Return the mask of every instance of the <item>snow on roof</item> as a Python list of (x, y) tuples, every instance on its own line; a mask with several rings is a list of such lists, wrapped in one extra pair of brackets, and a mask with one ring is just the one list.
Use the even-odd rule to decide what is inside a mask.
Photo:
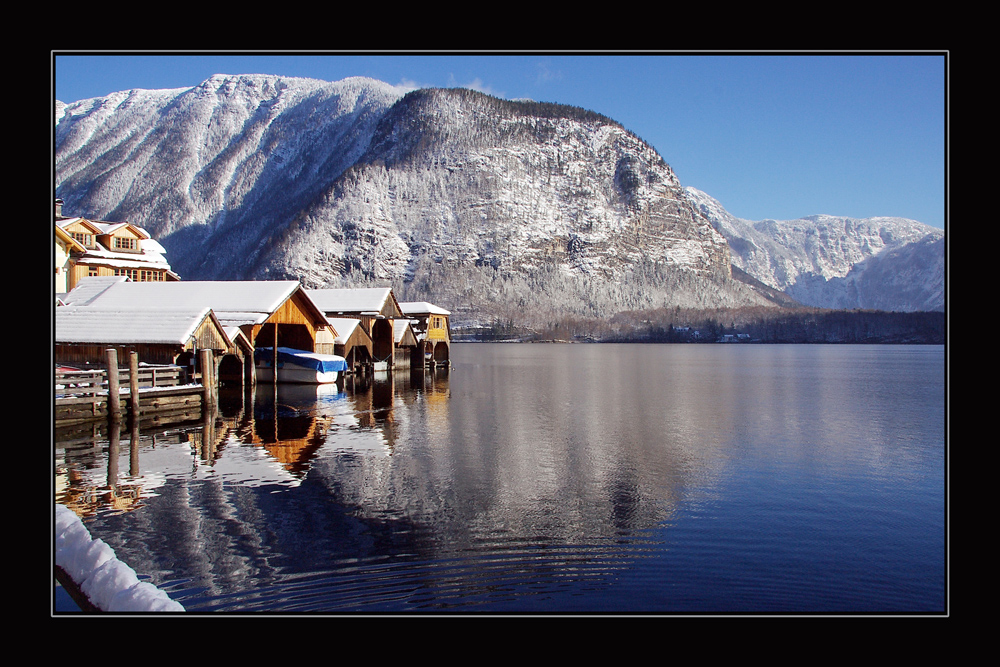
[[(87, 305), (130, 310), (149, 309), (168, 309), (202, 307), (212, 308), (220, 321), (259, 319), (261, 314), (271, 314), (299, 288), (298, 281), (190, 281), (134, 282), (129, 281), (111, 284), (88, 300)], [(88, 282), (93, 278), (84, 278), (67, 295), (71, 300), (78, 289), (89, 290)]]
[(143, 240), (141, 245), (144, 252), (147, 251), (163, 255), (166, 254), (166, 250), (157, 240), (150, 237), (150, 238)]
[(75, 217), (63, 218), (56, 221), (56, 225), (64, 229), (70, 225), (79, 222), (85, 223), (97, 229), (100, 229), (90, 221), (85, 218), (79, 217)]
[(421, 314), (427, 314), (450, 315), (450, 311), (444, 309), (428, 302), (402, 302), (399, 304), (403, 313), (408, 315)]
[(354, 331), (356, 327), (360, 325), (360, 320), (352, 318), (326, 318), (337, 333), (335, 344), (345, 344)]
[(391, 288), (357, 288), (327, 289), (312, 289), (306, 290), (308, 297), (325, 313), (354, 313), (369, 312), (376, 313), (381, 311), (391, 293)]
[(166, 260), (162, 246), (150, 239), (142, 241), (142, 253), (116, 251), (102, 246), (88, 247), (85, 254), (76, 261), (81, 264), (86, 264), (92, 261), (105, 265), (140, 268), (155, 264), (157, 268), (170, 268)]
[(55, 343), (106, 343), (127, 344), (144, 343), (167, 344), (185, 344), (211, 312), (209, 308), (177, 308), (150, 310), (117, 309), (88, 306), (63, 306), (55, 309)]
[(243, 332), (238, 325), (231, 325), (229, 326), (223, 325), (223, 330), (225, 331), (226, 335), (231, 341), (236, 342), (238, 338), (246, 339), (246, 336)]
[(410, 326), (410, 321), (406, 319), (398, 319), (393, 321), (394, 329), (394, 342), (399, 343), (405, 335), (406, 331)]
[(87, 305), (96, 298), (113, 284), (127, 281), (129, 278), (122, 276), (89, 276), (80, 279), (74, 289), (64, 294), (61, 299), (62, 303), (69, 305)]
[(239, 327), (247, 325), (263, 324), (269, 316), (269, 313), (225, 311), (221, 313), (216, 313), (217, 318), (224, 327)]
[(141, 238), (146, 239), (152, 236), (144, 229), (132, 223), (127, 222), (116, 222), (88, 220), (105, 234), (111, 234), (124, 227), (129, 227), (138, 234)]
[(56, 222), (57, 227), (64, 229), (73, 223), (80, 222), (89, 224), (99, 233), (113, 233), (116, 229), (126, 226), (131, 227), (141, 238), (141, 253), (129, 252), (122, 252), (99, 245), (91, 247), (85, 247), (85, 253), (76, 261), (81, 264), (87, 264), (94, 260), (102, 265), (115, 266), (126, 268), (142, 268), (151, 264), (155, 264), (157, 268), (171, 269), (165, 258), (166, 249), (145, 230), (131, 223), (113, 223), (89, 220), (84, 218), (68, 218)]

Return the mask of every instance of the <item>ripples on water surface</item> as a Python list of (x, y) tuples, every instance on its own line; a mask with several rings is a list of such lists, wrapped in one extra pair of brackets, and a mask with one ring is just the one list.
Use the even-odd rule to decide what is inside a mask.
[(450, 373), (396, 373), (353, 388), (259, 387), (250, 406), (231, 396), (210, 425), (163, 429), (85, 443), (56, 442), (56, 499), (80, 512), (93, 536), (111, 544), (119, 558), (192, 611), (287, 612), (773, 612), (945, 612), (945, 425), (943, 348), (922, 346), (544, 345), (455, 344)]

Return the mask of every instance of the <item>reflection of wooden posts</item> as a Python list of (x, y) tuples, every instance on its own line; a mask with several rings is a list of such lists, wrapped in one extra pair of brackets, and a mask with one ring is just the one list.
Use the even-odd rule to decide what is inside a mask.
[(214, 452), (214, 437), (215, 439), (214, 428), (215, 419), (214, 410), (214, 405), (206, 403), (203, 410), (202, 431), (201, 456), (203, 461), (208, 462), (213, 458)]
[(113, 422), (118, 422), (121, 418), (121, 412), (119, 390), (119, 376), (117, 352), (113, 347), (106, 350), (108, 386), (108, 405), (109, 419)]
[(109, 432), (108, 436), (109, 444), (107, 485), (111, 491), (112, 497), (114, 496), (118, 485), (118, 464), (120, 441), (120, 424), (116, 421), (109, 424)]
[[(136, 351), (131, 351), (129, 355), (130, 391), (130, 403), (133, 422), (138, 422), (140, 408), (139, 403), (139, 384), (138, 355)], [(155, 386), (155, 376), (152, 384)]]
[(135, 476), (139, 475), (139, 419), (134, 413), (132, 423), (130, 439), (130, 461), (129, 474)]

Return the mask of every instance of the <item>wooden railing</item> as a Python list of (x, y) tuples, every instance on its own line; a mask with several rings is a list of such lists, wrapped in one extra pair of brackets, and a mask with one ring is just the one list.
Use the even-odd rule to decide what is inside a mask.
[[(108, 390), (107, 370), (101, 369), (69, 371), (55, 371), (55, 393), (57, 397), (91, 397), (106, 394)], [(186, 370), (179, 366), (141, 366), (138, 371), (138, 386), (142, 388), (176, 386), (182, 384)], [(130, 371), (126, 368), (119, 370), (119, 387), (130, 387)]]

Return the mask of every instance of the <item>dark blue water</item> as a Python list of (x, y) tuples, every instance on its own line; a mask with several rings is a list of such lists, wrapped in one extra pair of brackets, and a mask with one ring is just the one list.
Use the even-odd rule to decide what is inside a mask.
[(252, 405), (228, 404), (211, 426), (139, 434), (122, 434), (115, 457), (107, 444), (57, 449), (57, 499), (79, 510), (92, 534), (111, 544), (119, 558), (194, 612), (619, 613), (946, 613), (946, 464), (944, 348), (937, 346), (565, 345), (455, 344), (450, 373), (387, 376), (341, 391), (285, 387), (259, 389)]

